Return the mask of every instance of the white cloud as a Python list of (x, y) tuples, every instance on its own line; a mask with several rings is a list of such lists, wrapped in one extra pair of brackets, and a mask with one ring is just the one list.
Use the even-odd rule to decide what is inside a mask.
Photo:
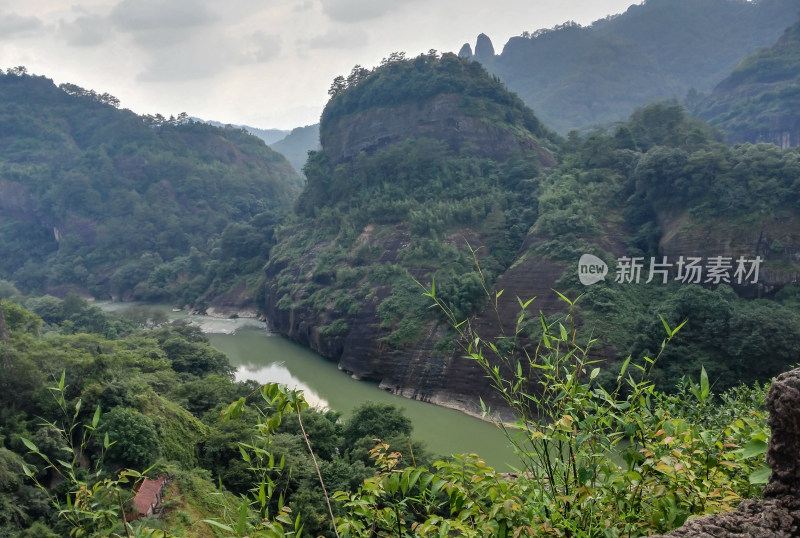
[(330, 28), (326, 33), (306, 39), (302, 39), (298, 40), (298, 45), (304, 49), (350, 49), (359, 48), (366, 45), (368, 41), (368, 36), (363, 30), (356, 28), (350, 30), (346, 30), (339, 28)]
[(277, 58), (281, 51), (281, 40), (279, 36), (273, 35), (268, 35), (261, 32), (256, 32), (243, 40), (241, 47), (243, 52), (239, 54), (239, 63), (245, 64), (266, 62)]
[(98, 45), (104, 42), (109, 38), (111, 34), (107, 18), (97, 15), (80, 16), (70, 21), (62, 20), (58, 27), (60, 34), (65, 38), (68, 45), (80, 47), (89, 47)]
[(0, 40), (9, 40), (16, 37), (23, 36), (27, 36), (36, 33), (44, 28), (43, 22), (38, 18), (34, 16), (22, 16), (15, 13), (10, 13), (4, 14), (0, 13)]
[(132, 32), (147, 32), (158, 29), (173, 30), (188, 28), (194, 28), (209, 25), (219, 19), (219, 16), (212, 12), (206, 4), (199, 0), (171, 0), (167, 1), (149, 0), (123, 0), (113, 8), (110, 17), (111, 21), (121, 30)]
[(333, 21), (351, 23), (369, 20), (379, 18), (402, 7), (403, 3), (399, 0), (389, 1), (367, 0), (322, 0), (323, 12), (330, 17)]

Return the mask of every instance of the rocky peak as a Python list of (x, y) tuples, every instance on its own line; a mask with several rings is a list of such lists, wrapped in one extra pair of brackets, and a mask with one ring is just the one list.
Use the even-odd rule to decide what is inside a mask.
[(555, 161), (549, 152), (541, 148), (534, 136), (521, 136), (503, 127), (478, 116), (469, 115), (464, 112), (464, 98), (457, 94), (440, 94), (421, 102), (407, 103), (391, 107), (382, 107), (349, 115), (338, 122), (334, 135), (326, 136), (323, 142), (324, 151), (333, 165), (352, 159), (361, 152), (369, 153), (392, 144), (411, 138), (427, 137), (446, 141), (454, 152), (466, 150), (478, 156), (491, 158), (495, 160), (505, 160), (513, 153), (538, 152), (544, 165), (552, 165)]
[(552, 155), (542, 147), (540, 140), (551, 136), (530, 110), (497, 79), (490, 76), (480, 64), (450, 53), (440, 56), (429, 53), (410, 60), (399, 54), (372, 70), (357, 67), (346, 80), (340, 76), (332, 92), (332, 97), (323, 113), (320, 125), (320, 142), (328, 161), (333, 165), (350, 160), (363, 151), (368, 153), (407, 139), (424, 137), (445, 141), (454, 152), (465, 151), (476, 156), (504, 160), (514, 153), (538, 153), (541, 163), (547, 166), (554, 163)]
[(486, 34), (482, 33), (478, 35), (475, 50), (475, 58), (483, 62), (494, 60), (495, 52), (491, 39)]

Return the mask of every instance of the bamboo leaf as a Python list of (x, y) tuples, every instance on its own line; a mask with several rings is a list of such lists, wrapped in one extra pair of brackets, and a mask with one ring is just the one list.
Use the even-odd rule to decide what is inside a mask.
[(101, 412), (101, 408), (99, 404), (98, 404), (92, 419), (92, 428), (96, 428), (99, 422)]
[(216, 521), (208, 519), (203, 519), (202, 522), (220, 529), (231, 533), (235, 532), (233, 528), (227, 525), (225, 525)]
[(20, 439), (27, 448), (32, 452), (38, 453), (39, 452), (37, 447), (34, 443), (27, 439), (23, 437), (20, 437)]

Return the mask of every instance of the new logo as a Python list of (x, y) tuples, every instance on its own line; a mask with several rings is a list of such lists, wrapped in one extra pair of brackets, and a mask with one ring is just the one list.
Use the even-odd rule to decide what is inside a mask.
[(582, 284), (587, 286), (598, 282), (605, 279), (608, 272), (608, 266), (602, 259), (590, 254), (583, 254), (579, 260), (578, 269), (578, 273), (579, 279)]

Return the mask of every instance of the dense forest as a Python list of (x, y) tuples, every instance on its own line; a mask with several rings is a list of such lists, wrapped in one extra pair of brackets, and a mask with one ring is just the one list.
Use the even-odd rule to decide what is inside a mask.
[(260, 267), (271, 245), (270, 231), (297, 195), (302, 181), (283, 157), (240, 129), (221, 129), (179, 118), (142, 117), (116, 107), (110, 95), (103, 97), (73, 85), (56, 86), (47, 78), (9, 71), (0, 75), (0, 240), (3, 246), (0, 274), (26, 291), (54, 292), (62, 286), (97, 298), (134, 299), (200, 306), (245, 279), (251, 292), (258, 284)]

